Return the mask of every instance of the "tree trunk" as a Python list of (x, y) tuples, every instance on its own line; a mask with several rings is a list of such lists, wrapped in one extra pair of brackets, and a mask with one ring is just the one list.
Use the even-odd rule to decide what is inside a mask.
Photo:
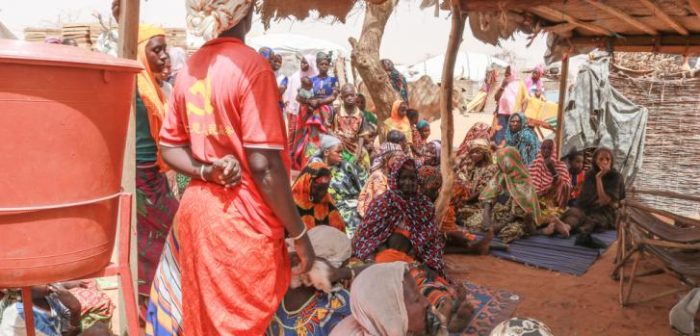
[(357, 70), (365, 85), (369, 92), (375, 107), (375, 112), (381, 121), (390, 116), (391, 106), (394, 101), (399, 98), (398, 94), (394, 91), (388, 79), (388, 75), (381, 66), (379, 51), (385, 26), (396, 4), (397, 0), (388, 0), (381, 4), (373, 4), (366, 1), (366, 11), (362, 30), (359, 41), (351, 37), (349, 41), (353, 49), (351, 55), (352, 64)]
[(453, 148), (454, 125), (453, 114), (453, 106), (452, 102), (454, 69), (457, 55), (462, 39), (466, 18), (462, 13), (457, 1), (453, 1), (452, 8), (452, 23), (445, 60), (443, 66), (442, 81), (440, 99), (441, 125), (441, 158), (440, 168), (443, 182), (440, 194), (436, 204), (436, 212), (435, 217), (436, 223), (440, 228), (442, 225), (442, 220), (447, 212), (453, 190), (454, 179), (452, 154)]

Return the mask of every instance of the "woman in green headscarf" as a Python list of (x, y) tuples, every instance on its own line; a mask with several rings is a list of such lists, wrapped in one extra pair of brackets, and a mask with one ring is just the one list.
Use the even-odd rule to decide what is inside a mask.
[[(528, 169), (523, 163), (520, 154), (516, 148), (506, 147), (496, 151), (496, 163), (498, 170), (481, 192), (479, 198), (485, 207), (481, 214), (476, 214), (469, 218), (466, 225), (471, 231), (484, 231), (491, 227), (496, 234), (505, 244), (525, 236), (536, 233), (538, 228), (542, 224), (541, 214), (536, 191), (532, 183)], [(543, 229), (543, 233), (551, 234), (554, 229), (554, 224), (549, 224)], [(507, 200), (503, 204), (496, 201), (504, 196)]]

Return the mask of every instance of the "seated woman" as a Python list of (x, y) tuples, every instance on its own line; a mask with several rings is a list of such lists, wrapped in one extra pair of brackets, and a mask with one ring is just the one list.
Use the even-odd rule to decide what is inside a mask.
[(380, 152), (374, 159), (371, 169), (371, 174), (361, 192), (358, 199), (358, 213), (362, 219), (365, 215), (367, 210), (372, 201), (386, 191), (388, 187), (388, 168), (393, 158), (399, 155), (405, 155), (403, 149), (400, 145), (389, 142), (386, 142), (381, 145)]
[(452, 201), (458, 218), (466, 219), (477, 213), (481, 213), (482, 208), (478, 201), (481, 192), (496, 173), (498, 168), (493, 162), (491, 150), (491, 145), (488, 139), (478, 138), (469, 143), (467, 155), (460, 160), (455, 170), (455, 187)]
[(311, 78), (313, 86), (314, 97), (309, 99), (299, 96), (296, 98), (300, 105), (300, 109), (297, 116), (296, 127), (292, 142), (293, 143), (292, 154), (292, 168), (298, 170), (305, 166), (310, 157), (318, 153), (319, 149), (320, 135), (328, 134), (332, 127), (332, 122), (334, 113), (332, 104), (336, 99), (339, 93), (337, 78), (328, 74), (332, 55), (321, 52), (316, 55), (316, 60), (318, 71), (318, 75)]
[(397, 130), (389, 130), (386, 137), (386, 142), (399, 145), (402, 149), (405, 155), (412, 156), (412, 152), (404, 134)]
[(351, 297), (352, 315), (340, 322), (331, 332), (330, 336), (367, 336), (431, 335), (446, 334), (444, 324), (434, 312), (430, 304), (420, 293), (410, 274), (408, 264), (400, 262), (373, 265), (369, 267), (354, 280)]
[[(269, 336), (327, 336), (337, 324), (351, 314), (350, 303), (350, 292), (341, 285), (336, 285), (331, 288), (325, 288), (327, 292), (316, 287), (312, 284), (307, 284), (302, 281), (300, 276), (293, 276), (293, 280), (265, 334)], [(318, 271), (319, 276), (324, 276), (331, 285), (344, 280), (350, 280), (361, 271), (361, 268), (349, 268), (346, 264), (351, 256), (351, 243), (344, 232), (328, 226), (320, 226), (309, 230), (308, 235), (317, 257), (316, 263), (324, 263), (328, 271), (324, 274)], [(296, 260), (295, 252), (290, 251), (293, 265)], [(316, 268), (311, 272), (317, 272)]]
[(292, 187), (292, 194), (300, 216), (307, 229), (322, 225), (327, 225), (335, 228), (345, 233), (345, 225), (339, 212), (335, 206), (335, 202), (328, 192), (331, 179), (331, 170), (324, 162), (316, 161), (308, 164), (297, 178)]
[(527, 119), (523, 113), (517, 113), (510, 116), (507, 130), (505, 135), (506, 145), (517, 149), (522, 159), (522, 161), (526, 166), (530, 166), (535, 159), (539, 150), (540, 143), (538, 138), (534, 131), (529, 127)]
[[(498, 169), (497, 173), (489, 182), (481, 193), (479, 198), (483, 203), (484, 209), (481, 214), (476, 214), (467, 220), (467, 228), (472, 231), (484, 231), (491, 228), (504, 243), (509, 243), (525, 236), (535, 234), (541, 223), (541, 213), (536, 192), (529, 175), (527, 168), (523, 163), (517, 150), (511, 147), (506, 147), (496, 151), (496, 162)], [(554, 224), (549, 224), (542, 232), (550, 235), (555, 230)], [(506, 198), (505, 203), (499, 203), (498, 198)]]
[(413, 264), (411, 273), (422, 292), (444, 317), (446, 321), (450, 321), (450, 330), (459, 330), (467, 320), (463, 318), (472, 312), (468, 302), (462, 301), (465, 295), (455, 294), (465, 290), (462, 286), (452, 287), (445, 278), (443, 255), (446, 241), (434, 221), (434, 206), (426, 197), (418, 193), (417, 170), (414, 160), (405, 156), (395, 159), (390, 170), (388, 190), (372, 202), (353, 240), (353, 254), (360, 260), (381, 263), (401, 261)]
[(338, 138), (328, 135), (323, 135), (320, 139), (320, 152), (312, 158), (311, 162), (323, 162), (330, 168), (331, 174), (331, 178), (329, 188), (329, 192), (335, 202), (336, 207), (340, 213), (345, 225), (345, 230), (349, 237), (352, 237), (360, 222), (360, 218), (357, 211), (358, 198), (363, 187), (367, 179), (367, 173), (355, 165), (342, 160), (341, 155), (342, 147), (342, 143)]
[[(553, 140), (548, 139), (543, 141), (537, 157), (530, 167), (529, 170), (531, 178), (537, 192), (538, 198), (543, 211), (543, 218), (547, 220), (554, 217), (558, 217), (566, 210), (570, 195), (571, 189), (571, 179), (566, 164), (558, 159), (556, 148)], [(568, 232), (565, 232), (564, 236), (568, 236)]]
[(571, 178), (571, 186), (572, 186), (568, 204), (568, 206), (573, 206), (578, 199), (581, 192), (581, 187), (582, 187), (586, 172), (584, 168), (584, 153), (575, 149), (571, 149), (573, 150), (567, 155), (566, 160), (569, 174)]
[(479, 139), (483, 139), (490, 143), (490, 138), (491, 126), (483, 122), (476, 122), (468, 131), (465, 136), (462, 142), (459, 146), (455, 154), (455, 162), (458, 166), (463, 160), (468, 159), (471, 145), (472, 141)]
[[(484, 255), (488, 253), (489, 249), (489, 244), (493, 237), (492, 231), (487, 234), (485, 238), (478, 242), (476, 240), (476, 236), (457, 226), (454, 204), (451, 204), (448, 209), (442, 221), (440, 228), (445, 237), (446, 242), (445, 253), (481, 254)], [(425, 165), (419, 169), (418, 175), (419, 177), (419, 192), (428, 198), (433, 204), (437, 201), (442, 184), (442, 177), (438, 167)]]
[(575, 232), (580, 232), (576, 244), (595, 248), (602, 246), (591, 237), (591, 233), (615, 228), (616, 206), (619, 201), (625, 198), (625, 186), (623, 177), (614, 167), (614, 157), (611, 150), (601, 146), (594, 152), (592, 169), (586, 173), (579, 198), (575, 205), (566, 212), (559, 218), (555, 218), (555, 222), (559, 225), (569, 227)]

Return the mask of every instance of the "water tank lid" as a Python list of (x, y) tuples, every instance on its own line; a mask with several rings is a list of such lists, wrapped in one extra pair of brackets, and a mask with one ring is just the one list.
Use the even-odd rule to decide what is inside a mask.
[(4, 63), (70, 67), (91, 68), (110, 70), (115, 71), (138, 72), (143, 68), (137, 61), (128, 59), (118, 58), (105, 54), (86, 50), (78, 47), (45, 43), (41, 42), (32, 42), (4, 39), (0, 39), (0, 64)]

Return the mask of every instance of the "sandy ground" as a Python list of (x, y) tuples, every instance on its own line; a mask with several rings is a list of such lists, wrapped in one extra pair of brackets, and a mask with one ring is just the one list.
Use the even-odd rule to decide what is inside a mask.
[[(609, 276), (612, 271), (616, 248), (613, 246), (581, 277), (534, 268), (488, 256), (482, 257), (451, 255), (447, 256), (448, 275), (455, 280), (467, 279), (479, 284), (512, 291), (519, 295), (522, 300), (513, 316), (533, 317), (547, 324), (556, 335), (578, 336), (599, 335), (629, 336), (648, 335), (661, 336), (674, 334), (669, 325), (668, 312), (685, 293), (667, 297), (623, 308), (618, 304), (618, 283)], [(634, 287), (633, 295), (649, 295), (680, 286), (679, 282), (668, 275), (658, 275), (641, 279)]]

